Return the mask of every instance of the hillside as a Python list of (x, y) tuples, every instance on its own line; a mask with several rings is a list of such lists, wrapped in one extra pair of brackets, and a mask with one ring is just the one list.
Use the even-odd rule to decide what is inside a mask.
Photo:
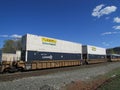
[(107, 49), (107, 54), (120, 54), (120, 47), (113, 47), (115, 48), (111, 48)]

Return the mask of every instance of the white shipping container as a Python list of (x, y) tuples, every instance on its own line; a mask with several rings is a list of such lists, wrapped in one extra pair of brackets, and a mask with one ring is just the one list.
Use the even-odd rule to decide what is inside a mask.
[(1, 61), (19, 61), (21, 58), (21, 51), (16, 51), (16, 53), (2, 53), (1, 56)]
[(106, 49), (104, 48), (94, 46), (88, 45), (84, 45), (83, 48), (83, 54), (89, 54), (102, 55), (106, 55)]
[(31, 51), (35, 51), (50, 52), (56, 52), (71, 53), (82, 53), (82, 45), (80, 44), (67, 41), (55, 39), (53, 38), (51, 38), (40, 36), (29, 34), (26, 35), (27, 39), (26, 42), (23, 42), (23, 50)]

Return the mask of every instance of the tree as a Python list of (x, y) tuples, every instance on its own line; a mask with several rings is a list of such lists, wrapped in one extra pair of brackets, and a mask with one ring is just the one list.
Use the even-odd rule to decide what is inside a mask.
[(21, 50), (22, 46), (21, 39), (17, 40), (14, 40), (14, 43), (16, 50)]
[(5, 53), (15, 53), (17, 49), (18, 50), (21, 50), (21, 40), (20, 39), (18, 40), (5, 40), (4, 43), (2, 51)]
[(112, 48), (111, 50), (111, 54), (115, 54), (115, 52)]

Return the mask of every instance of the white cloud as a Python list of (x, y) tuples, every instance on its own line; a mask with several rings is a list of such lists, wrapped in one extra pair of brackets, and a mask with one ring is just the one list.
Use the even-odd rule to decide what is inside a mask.
[(102, 35), (109, 35), (113, 33), (111, 32), (106, 32), (102, 33)]
[(13, 38), (21, 38), (23, 36), (20, 35), (14, 34), (9, 37)]
[(102, 8), (103, 6), (104, 8), (104, 4), (100, 4), (102, 5), (95, 6), (97, 7), (93, 9), (92, 16), (98, 16), (99, 18), (99, 15), (100, 17), (99, 12)]
[(103, 4), (100, 5), (96, 6), (97, 7), (92, 10), (95, 12), (101, 11), (99, 10), (102, 9), (102, 7), (106, 6)]
[(110, 44), (106, 42), (102, 42), (103, 45), (106, 46), (110, 46)]
[[(111, 14), (112, 12), (115, 12), (117, 8), (116, 6), (107, 6), (107, 7), (104, 7), (106, 5), (102, 4), (95, 7), (93, 10), (93, 12), (92, 12), (92, 16), (100, 18), (101, 16), (103, 16), (103, 15), (108, 15), (108, 14)], [(103, 7), (104, 7), (104, 8)]]
[(101, 34), (103, 35), (107, 35), (116, 34), (120, 33), (120, 32), (105, 32)]
[(116, 30), (120, 30), (120, 26), (114, 26), (112, 27)]
[(115, 17), (113, 21), (113, 22), (118, 23), (120, 23), (120, 18), (119, 17)]
[(16, 39), (23, 37), (20, 35), (14, 34), (12, 35), (0, 35), (0, 37), (6, 38), (10, 38), (8, 37), (13, 38), (18, 38)]

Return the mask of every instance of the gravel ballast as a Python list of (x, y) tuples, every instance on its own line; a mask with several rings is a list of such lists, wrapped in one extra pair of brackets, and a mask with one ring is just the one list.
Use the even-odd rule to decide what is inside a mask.
[(104, 74), (109, 72), (110, 71), (111, 71), (116, 68), (119, 68), (120, 66), (120, 62), (117, 62), (113, 63), (108, 63), (110, 64), (95, 67), (85, 68), (74, 70), (68, 71), (58, 72), (47, 75), (38, 76), (34, 77), (30, 77), (16, 80), (4, 82), (0, 82), (0, 90), (59, 90), (67, 84), (68, 84), (72, 82), (81, 80), (84, 81), (89, 80), (95, 77), (100, 75), (104, 75)]

